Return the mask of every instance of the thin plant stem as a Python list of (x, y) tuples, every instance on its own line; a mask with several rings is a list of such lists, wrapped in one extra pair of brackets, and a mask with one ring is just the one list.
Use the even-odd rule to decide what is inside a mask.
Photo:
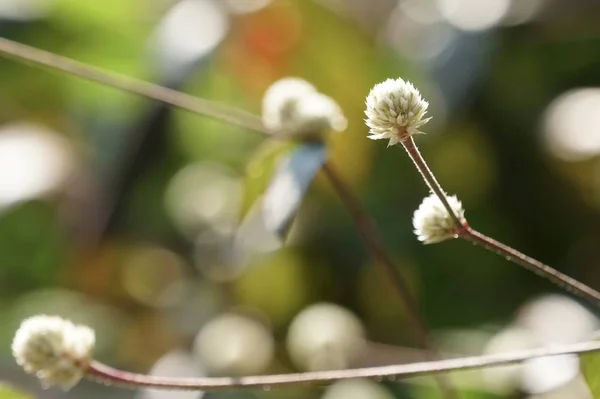
[[(193, 112), (237, 125), (260, 133), (268, 134), (258, 117), (237, 109), (231, 108), (156, 85), (113, 73), (81, 63), (71, 59), (0, 37), (0, 51), (3, 55), (21, 62), (28, 62), (64, 72), (72, 75), (168, 104)], [(425, 349), (432, 351), (432, 347), (425, 323), (419, 313), (416, 305), (411, 297), (405, 282), (382, 245), (373, 222), (364, 211), (343, 180), (342, 181), (329, 164), (326, 164), (324, 170), (331, 183), (354, 219), (367, 248), (385, 267), (393, 281), (399, 296), (400, 296), (415, 327), (417, 338)]]
[(91, 362), (85, 371), (86, 378), (99, 382), (133, 388), (148, 388), (174, 390), (215, 390), (256, 387), (266, 389), (278, 386), (304, 384), (326, 383), (341, 380), (361, 378), (382, 378), (399, 379), (427, 375), (438, 375), (450, 372), (463, 371), (514, 364), (538, 358), (555, 356), (580, 354), (600, 351), (600, 342), (595, 341), (548, 348), (540, 348), (515, 352), (414, 363), (397, 365), (340, 370), (310, 372), (273, 375), (239, 377), (193, 378), (163, 377), (132, 373), (119, 370), (95, 361)]
[(242, 110), (230, 107), (183, 93), (161, 86), (124, 76), (95, 67), (49, 52), (4, 38), (0, 38), (0, 51), (5, 57), (9, 57), (21, 62), (25, 61), (70, 74), (91, 81), (171, 105), (179, 108), (262, 133), (267, 133), (260, 121), (256, 116)]
[[(379, 233), (372, 219), (364, 209), (359, 200), (353, 193), (329, 161), (324, 165), (322, 170), (351, 216), (362, 239), (368, 250), (383, 268), (391, 281), (408, 315), (415, 332), (415, 336), (421, 348), (425, 349), (429, 360), (440, 358), (431, 340), (426, 322), (422, 316), (405, 280), (382, 243)], [(452, 391), (452, 386), (445, 376), (439, 375), (437, 381), (440, 388), (447, 398), (454, 398), (458, 396)]]
[(467, 226), (466, 228), (458, 231), (459, 237), (483, 247), (504, 257), (508, 260), (513, 262), (547, 279), (555, 284), (580, 297), (600, 307), (600, 293), (592, 288), (569, 276), (541, 262), (522, 253), (517, 250), (479, 232)]
[(440, 200), (458, 229), (462, 228), (462, 223), (460, 219), (453, 210), (448, 201), (445, 193), (441, 186), (437, 181), (433, 173), (432, 173), (417, 147), (412, 136), (410, 136), (401, 143), (407, 152), (426, 183), (430, 189)]
[(466, 220), (461, 221), (450, 206), (444, 191), (429, 168), (426, 162), (420, 153), (413, 138), (409, 137), (402, 144), (430, 189), (440, 200), (450, 215), (456, 227), (455, 231), (456, 236), (481, 246), (503, 257), (512, 262), (545, 278), (560, 287), (598, 306), (600, 305), (600, 293), (588, 286), (531, 257), (530, 257), (511, 247), (501, 243), (475, 230), (469, 226)]
[[(377, 376), (409, 376), (440, 373), (446, 371), (514, 363), (528, 358), (598, 350), (600, 347), (586, 348), (577, 347), (561, 351), (540, 350), (510, 357), (499, 355), (495, 358), (466, 358), (464, 364), (456, 364), (461, 359), (379, 368), (296, 374), (277, 376), (190, 380), (167, 379), (128, 373), (110, 368), (99, 363), (92, 363), (88, 371), (89, 376), (110, 382), (149, 387), (201, 389), (273, 385), (314, 381), (329, 381), (338, 379)], [(232, 108), (156, 85), (102, 70), (67, 58), (0, 37), (0, 51), (4, 56), (58, 70), (95, 82), (132, 93), (264, 134), (268, 133), (257, 117), (244, 111)], [(403, 145), (433, 193), (437, 195), (456, 225), (457, 235), (502, 255), (520, 265), (541, 275), (583, 297), (596, 303), (600, 301), (600, 294), (594, 290), (546, 265), (488, 237), (470, 228), (458, 218), (448, 203), (446, 195), (418, 151), (413, 139), (409, 137)], [(345, 184), (335, 173), (330, 165), (326, 164), (324, 170), (338, 194), (352, 215), (366, 245), (373, 254), (386, 268), (395, 282), (397, 289), (414, 321), (421, 320), (414, 325), (424, 346), (430, 348), (427, 330), (402, 278), (382, 245), (372, 222)]]

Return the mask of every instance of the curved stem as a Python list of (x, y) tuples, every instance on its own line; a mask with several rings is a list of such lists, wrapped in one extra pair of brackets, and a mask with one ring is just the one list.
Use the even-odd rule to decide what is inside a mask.
[(571, 277), (535, 259), (524, 254), (517, 250), (479, 232), (469, 227), (457, 230), (459, 237), (472, 242), (500, 255), (513, 262), (545, 278), (564, 289), (596, 305), (600, 305), (600, 292), (599, 292)]
[(409, 136), (406, 140), (402, 141), (402, 144), (426, 183), (430, 189), (440, 200), (458, 229), (462, 229), (462, 223), (460, 219), (453, 210), (448, 201), (445, 193), (441, 186), (437, 181), (433, 173), (432, 173), (417, 147), (412, 136)]
[[(420, 346), (426, 351), (431, 361), (440, 357), (431, 341), (426, 322), (421, 315), (416, 302), (411, 295), (407, 283), (397, 268), (384, 246), (373, 220), (363, 208), (359, 201), (331, 164), (327, 162), (323, 166), (322, 170), (350, 214), (362, 239), (374, 258), (383, 266), (395, 289), (408, 315)], [(440, 388), (447, 398), (457, 398), (456, 394), (452, 391), (451, 382), (442, 376), (438, 376), (437, 381)]]
[(163, 377), (132, 373), (115, 369), (93, 360), (86, 370), (86, 376), (90, 379), (108, 384), (112, 384), (135, 388), (152, 388), (176, 390), (211, 390), (255, 387), (268, 388), (285, 385), (307, 383), (329, 382), (340, 380), (362, 378), (382, 378), (386, 377), (401, 378), (406, 378), (424, 375), (435, 375), (455, 371), (460, 371), (518, 363), (537, 358), (544, 357), (586, 353), (600, 351), (600, 342), (586, 342), (552, 348), (543, 348), (499, 354), (451, 359), (437, 361), (355, 369), (325, 371), (274, 375), (240, 377), (192, 378)]

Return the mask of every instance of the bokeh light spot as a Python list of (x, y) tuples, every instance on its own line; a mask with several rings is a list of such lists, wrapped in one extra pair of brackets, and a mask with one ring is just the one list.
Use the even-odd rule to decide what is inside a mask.
[(446, 20), (458, 28), (467, 31), (480, 31), (490, 29), (499, 23), (509, 10), (511, 0), (438, 0), (438, 4), (440, 11)]
[(16, 202), (30, 199), (56, 191), (61, 185), (65, 183), (71, 172), (73, 164), (68, 143), (56, 133), (42, 127), (28, 123), (14, 123), (0, 127), (0, 207)]
[(550, 104), (545, 112), (543, 132), (546, 144), (550, 152), (557, 157), (566, 161), (581, 161), (600, 154), (600, 88), (583, 88), (569, 91), (561, 95)]
[(159, 247), (148, 246), (133, 249), (126, 254), (121, 270), (121, 283), (128, 294), (140, 303), (148, 306), (157, 307), (173, 306), (180, 301), (184, 293), (185, 263), (179, 256), (173, 252)]

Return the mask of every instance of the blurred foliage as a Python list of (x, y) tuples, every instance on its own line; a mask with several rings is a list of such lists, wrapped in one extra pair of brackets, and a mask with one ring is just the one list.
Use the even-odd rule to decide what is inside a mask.
[(600, 378), (598, 372), (600, 369), (600, 355), (592, 353), (582, 355), (580, 359), (580, 364), (582, 373), (593, 398), (597, 398), (600, 397)]
[(0, 384), (0, 398), (3, 399), (28, 399), (32, 398), (32, 396), (26, 393), (11, 387), (7, 385), (2, 384), (1, 386)]
[(266, 190), (280, 158), (292, 148), (293, 144), (283, 141), (270, 140), (265, 142), (256, 150), (247, 164), (244, 176), (245, 184), (240, 213), (240, 222), (258, 199)]
[[(541, 293), (558, 291), (552, 285), (492, 254), (459, 241), (424, 247), (412, 236), (411, 215), (428, 191), (403, 151), (367, 140), (363, 117), (364, 99), (372, 85), (389, 77), (401, 76), (417, 83), (431, 103), (432, 127), (417, 141), (445, 189), (462, 199), (471, 225), (599, 289), (600, 280), (600, 154), (581, 161), (569, 161), (552, 154), (544, 140), (544, 116), (549, 104), (568, 89), (600, 86), (600, 9), (589, 1), (543, 2), (543, 12), (516, 25), (500, 23), (484, 31), (463, 31), (440, 19), (449, 32), (448, 47), (432, 58), (415, 58), (394, 39), (397, 13), (409, 13), (393, 1), (277, 0), (251, 14), (228, 13), (224, 1), (203, 12), (222, 12), (228, 24), (225, 38), (203, 52), (182, 76), (166, 78), (161, 66), (176, 61), (160, 59), (152, 41), (162, 18), (176, 2), (167, 0), (36, 0), (53, 4), (35, 18), (15, 19), (4, 15), (8, 2), (0, 2), (0, 32), (2, 36), (133, 77), (172, 86), (197, 96), (259, 113), (262, 93), (276, 78), (299, 75), (339, 102), (349, 121), (348, 130), (328, 139), (332, 163), (348, 180), (378, 224), (387, 246), (408, 281), (435, 336), (452, 329), (491, 331), (507, 323), (525, 301)], [(268, 140), (244, 129), (180, 110), (169, 109), (115, 89), (0, 59), (0, 72), (4, 77), (0, 94), (0, 124), (26, 120), (44, 125), (71, 142), (77, 163), (69, 181), (43, 197), (0, 205), (0, 309), (2, 342), (8, 343), (20, 319), (37, 312), (55, 312), (95, 326), (100, 339), (99, 357), (118, 366), (144, 371), (170, 349), (189, 349), (198, 330), (213, 317), (231, 309), (247, 311), (273, 329), (278, 346), (275, 363), (283, 372), (292, 370), (282, 345), (289, 322), (305, 307), (320, 300), (337, 303), (354, 311), (365, 325), (370, 340), (400, 347), (415, 347), (412, 329), (389, 281), (366, 252), (349, 217), (324, 178), (318, 175), (307, 194), (289, 236), (288, 247), (240, 269), (223, 252), (234, 228), (266, 188), (279, 161), (293, 146)], [(237, 193), (213, 189), (201, 191), (202, 217), (190, 222), (199, 240), (180, 228), (164, 197), (174, 179), (186, 166), (207, 161), (223, 166), (244, 189), (237, 208), (228, 213), (240, 217), (223, 224), (217, 205)], [(206, 397), (320, 397), (323, 389), (299, 389), (210, 394)], [(397, 397), (436, 398), (433, 388), (386, 382)], [(180, 45), (207, 40), (215, 26), (205, 23), (206, 35), (184, 26)], [(68, 396), (111, 395), (114, 391), (82, 385)], [(435, 32), (428, 26), (407, 36), (422, 46), (441, 41), (418, 36)], [(391, 353), (368, 358), (371, 363), (405, 362), (405, 356)], [(496, 398), (483, 387), (461, 391), (463, 398)], [(0, 160), (0, 181), (11, 181), (12, 173)], [(13, 363), (5, 345), (0, 368)], [(215, 237), (211, 244), (197, 244), (203, 234)], [(203, 272), (218, 267), (232, 267), (221, 274)], [(34, 381), (15, 377), (16, 381), (37, 389)], [(110, 212), (114, 197), (120, 200), (116, 214)], [(129, 174), (130, 165), (146, 165)], [(114, 183), (122, 176), (129, 176), (121, 186)], [(213, 0), (185, 0), (205, 4)]]

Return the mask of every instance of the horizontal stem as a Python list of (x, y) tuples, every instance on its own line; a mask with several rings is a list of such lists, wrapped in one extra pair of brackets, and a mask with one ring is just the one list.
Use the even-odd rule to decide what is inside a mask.
[(5, 57), (9, 57), (21, 62), (31, 62), (49, 68), (62, 71), (75, 76), (171, 105), (183, 109), (261, 133), (267, 133), (259, 118), (254, 115), (241, 110), (196, 97), (167, 88), (114, 73), (95, 67), (49, 52), (9, 40), (5, 38), (0, 38), (0, 51)]
[(193, 378), (161, 377), (127, 372), (115, 369), (95, 361), (91, 363), (86, 371), (86, 376), (91, 379), (105, 383), (137, 388), (141, 387), (176, 390), (212, 390), (253, 387), (270, 388), (276, 386), (307, 383), (330, 382), (340, 380), (362, 378), (383, 378), (388, 377), (403, 378), (490, 367), (512, 364), (543, 357), (595, 352), (600, 350), (600, 342), (586, 342), (551, 348), (540, 348), (515, 352), (417, 363), (367, 368), (258, 376), (239, 377)]
[(457, 231), (459, 237), (479, 245), (504, 257), (508, 260), (513, 262), (545, 278), (564, 289), (590, 302), (595, 305), (600, 305), (600, 293), (592, 288), (580, 282), (537, 260), (522, 253), (511, 247), (501, 243), (496, 240), (481, 233), (469, 227)]

